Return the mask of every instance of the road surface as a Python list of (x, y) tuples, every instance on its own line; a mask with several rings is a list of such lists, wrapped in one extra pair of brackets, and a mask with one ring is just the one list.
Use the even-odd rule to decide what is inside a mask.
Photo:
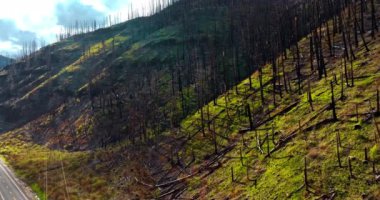
[(31, 200), (30, 196), (29, 196), (24, 187), (20, 183), (8, 167), (4, 164), (2, 160), (0, 158), (0, 200)]

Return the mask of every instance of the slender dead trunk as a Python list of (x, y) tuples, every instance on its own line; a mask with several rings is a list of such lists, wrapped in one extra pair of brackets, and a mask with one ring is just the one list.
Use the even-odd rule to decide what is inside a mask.
[(337, 155), (339, 167), (342, 168), (341, 159), (340, 155), (339, 140), (339, 135), (337, 134), (339, 134), (337, 131), (336, 136), (336, 141)]
[(333, 117), (334, 122), (335, 121), (337, 121), (338, 117), (337, 119), (336, 108), (334, 94), (334, 85), (332, 81), (330, 82), (331, 90), (331, 105)]
[(264, 95), (263, 80), (262, 69), (260, 66), (259, 71), (259, 77), (260, 89), (260, 93), (261, 101), (262, 105), (265, 105)]

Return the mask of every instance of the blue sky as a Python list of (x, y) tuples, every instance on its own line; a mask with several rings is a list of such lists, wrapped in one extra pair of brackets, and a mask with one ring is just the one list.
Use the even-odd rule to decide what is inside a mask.
[(0, 54), (9, 54), (13, 55), (20, 51), (22, 43), (33, 40), (39, 41), (43, 40), (50, 44), (56, 40), (56, 34), (66, 25), (72, 24), (77, 20), (103, 20), (104, 16), (120, 14), (126, 17), (132, 3), (134, 9), (142, 9), (148, 6), (150, 0), (0, 0)]

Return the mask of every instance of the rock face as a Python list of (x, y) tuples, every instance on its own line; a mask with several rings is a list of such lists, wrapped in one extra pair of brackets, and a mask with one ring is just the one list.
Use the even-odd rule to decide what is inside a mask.
[(1, 55), (0, 56), (0, 68), (1, 68), (9, 64), (12, 60), (12, 59), (5, 57)]

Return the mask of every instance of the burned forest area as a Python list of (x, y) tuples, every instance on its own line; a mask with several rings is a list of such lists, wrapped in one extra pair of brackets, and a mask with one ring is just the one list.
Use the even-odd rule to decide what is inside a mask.
[(31, 189), (41, 199), (250, 199), (380, 199), (380, 0), (151, 0), (145, 11), (131, 11), (126, 21), (111, 16), (103, 21), (76, 21), (58, 34), (56, 43), (38, 46), (35, 42), (25, 43), (19, 58), (7, 62), (0, 70), (0, 156)]

